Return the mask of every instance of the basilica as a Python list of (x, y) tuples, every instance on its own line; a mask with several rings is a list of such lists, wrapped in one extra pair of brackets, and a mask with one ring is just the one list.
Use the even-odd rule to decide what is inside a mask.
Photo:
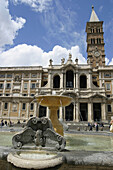
[(66, 121), (73, 122), (82, 122), (80, 121), (93, 122), (98, 121), (107, 123), (113, 115), (113, 66), (105, 65), (104, 35), (103, 26), (103, 21), (100, 21), (95, 11), (93, 6), (90, 19), (86, 24), (87, 60), (87, 64), (78, 64), (78, 60), (76, 57), (74, 62), (72, 59), (72, 55), (70, 53), (67, 61), (62, 57), (60, 65), (54, 65), (51, 58), (49, 62), (49, 65), (46, 69), (42, 66), (16, 67), (0, 67), (0, 119), (16, 122), (18, 121), (22, 122), (33, 116), (37, 116), (40, 117), (44, 116), (49, 117), (49, 108), (47, 107), (39, 106), (41, 105), (35, 101), (35, 95), (51, 95), (53, 94), (58, 95), (62, 95), (71, 96), (73, 100), (69, 106), (63, 107), (59, 107), (58, 114), (59, 119)]

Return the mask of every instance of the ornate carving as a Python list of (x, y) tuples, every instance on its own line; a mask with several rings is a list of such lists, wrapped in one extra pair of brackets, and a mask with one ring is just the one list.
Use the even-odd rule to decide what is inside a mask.
[(22, 148), (22, 146), (29, 143), (33, 143), (37, 146), (42, 145), (40, 146), (45, 147), (46, 145), (46, 140), (47, 138), (52, 140), (58, 143), (56, 144), (55, 142), (55, 148), (60, 151), (64, 149), (66, 144), (66, 141), (63, 136), (60, 135), (54, 131), (52, 124), (50, 120), (50, 119), (43, 117), (41, 118), (33, 117), (29, 119), (26, 126), (22, 132), (18, 133), (17, 134), (13, 136), (12, 141), (12, 145), (13, 143), (14, 148), (20, 148), (18, 149)]

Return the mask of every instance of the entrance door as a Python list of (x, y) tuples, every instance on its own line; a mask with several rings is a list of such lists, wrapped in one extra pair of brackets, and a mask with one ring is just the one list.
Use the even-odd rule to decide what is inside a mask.
[(73, 105), (72, 102), (69, 106), (65, 107), (65, 120), (68, 121), (73, 121)]
[(39, 109), (39, 117), (46, 117), (46, 107), (40, 106)]
[(80, 120), (83, 121), (87, 121), (88, 119), (88, 108), (87, 103), (80, 103)]
[(101, 103), (94, 103), (93, 106), (93, 113), (94, 121), (100, 121), (101, 119)]

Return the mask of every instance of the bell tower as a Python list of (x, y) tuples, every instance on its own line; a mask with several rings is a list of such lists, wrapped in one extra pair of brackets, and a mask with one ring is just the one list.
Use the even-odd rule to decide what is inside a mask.
[(103, 28), (103, 21), (100, 21), (96, 14), (94, 10), (94, 8), (92, 5), (92, 11), (91, 16), (89, 22), (87, 22), (86, 26), (87, 40), (86, 38), (87, 46), (87, 61), (91, 63), (93, 68), (97, 68), (99, 66), (104, 66), (105, 64), (105, 55), (104, 44), (104, 40), (103, 33), (104, 35)]

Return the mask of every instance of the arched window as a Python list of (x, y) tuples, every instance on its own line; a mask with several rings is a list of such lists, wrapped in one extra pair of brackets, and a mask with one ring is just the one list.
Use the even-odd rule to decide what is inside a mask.
[(66, 72), (66, 87), (69, 88), (73, 88), (74, 86), (73, 84), (74, 80), (73, 82), (74, 78), (74, 75), (72, 70), (70, 70)]
[(54, 75), (53, 82), (53, 88), (60, 88), (60, 77), (61, 76), (57, 75), (55, 77)]
[(87, 88), (87, 79), (86, 75), (81, 75), (80, 78), (80, 88)]

